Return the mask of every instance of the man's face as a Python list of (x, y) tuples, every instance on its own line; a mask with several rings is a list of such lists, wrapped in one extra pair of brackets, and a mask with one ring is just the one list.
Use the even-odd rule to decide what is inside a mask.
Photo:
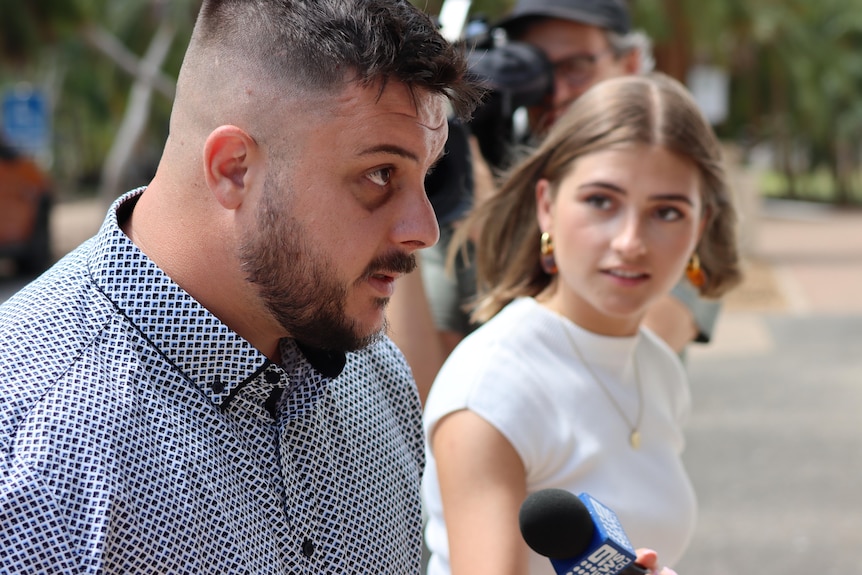
[(284, 157), (270, 157), (266, 181), (257, 208), (256, 226), (246, 232), (239, 254), (248, 280), (257, 286), (261, 300), (286, 335), (316, 347), (348, 351), (363, 347), (376, 339), (384, 328), (384, 308), (393, 291), (395, 279), (415, 268), (415, 250), (433, 245), (438, 240), (438, 227), (423, 184), (426, 173), (442, 152), (447, 135), (445, 98), (420, 91), (413, 98), (405, 86), (391, 81), (381, 93), (378, 86), (362, 87), (352, 84), (334, 99), (333, 107), (326, 114), (292, 117), (290, 131), (294, 152)]
[(531, 127), (535, 134), (543, 134), (562, 115), (572, 102), (592, 86), (602, 80), (637, 72), (637, 52), (617, 58), (611, 49), (605, 29), (565, 20), (551, 19), (542, 19), (528, 26), (524, 32), (517, 40), (534, 45), (544, 52), (554, 67), (554, 91), (541, 105), (529, 109)]

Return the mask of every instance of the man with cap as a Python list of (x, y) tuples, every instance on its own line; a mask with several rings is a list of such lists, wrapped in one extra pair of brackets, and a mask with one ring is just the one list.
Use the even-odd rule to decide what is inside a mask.
[[(495, 25), (505, 31), (509, 40), (533, 45), (545, 55), (553, 71), (552, 89), (541, 102), (528, 108), (530, 142), (540, 139), (548, 129), (580, 95), (602, 80), (630, 74), (646, 73), (653, 67), (649, 40), (642, 32), (633, 30), (625, 0), (519, 0), (509, 14)], [(453, 276), (446, 271), (445, 260), (452, 224), (440, 221), (441, 238), (437, 246), (422, 251), (421, 274), (413, 273), (399, 280), (403, 284), (392, 299), (389, 311), (390, 333), (411, 364), (423, 403), (441, 364), (451, 351), (473, 328), (463, 307), (475, 293), (475, 279), (469, 266), (457, 261)], [(657, 302), (648, 313), (645, 324), (682, 355), (692, 341), (707, 343), (710, 339), (720, 307), (720, 302), (700, 298), (695, 288), (684, 279), (674, 288), (672, 294)], [(472, 187), (474, 201), (480, 201), (494, 189), (492, 169), (481, 155), (475, 138), (471, 138), (472, 173), (463, 177)], [(431, 182), (425, 182), (430, 198), (451, 193), (451, 189), (435, 190)]]
[(500, 21), (497, 26), (505, 30), (510, 40), (527, 43), (540, 49), (551, 63), (553, 70), (553, 90), (541, 104), (530, 108), (530, 126), (534, 135), (541, 136), (569, 106), (572, 102), (594, 84), (605, 79), (646, 71), (642, 64), (646, 47), (642, 33), (632, 31), (628, 11), (622, 0), (521, 0), (507, 17)]

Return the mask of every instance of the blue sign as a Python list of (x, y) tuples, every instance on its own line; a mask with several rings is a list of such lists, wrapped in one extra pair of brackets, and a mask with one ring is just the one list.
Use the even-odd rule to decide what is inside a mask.
[(37, 156), (50, 148), (50, 124), (47, 100), (43, 92), (35, 89), (18, 87), (9, 90), (4, 93), (2, 103), (2, 131), (4, 140), (11, 146), (28, 155)]

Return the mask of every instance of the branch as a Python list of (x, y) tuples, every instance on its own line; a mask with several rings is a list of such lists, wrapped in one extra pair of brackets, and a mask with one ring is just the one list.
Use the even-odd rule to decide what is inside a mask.
[(94, 26), (88, 26), (83, 29), (84, 37), (90, 45), (110, 58), (122, 69), (128, 73), (138, 81), (144, 81), (157, 91), (169, 99), (173, 100), (176, 90), (176, 81), (159, 70), (147, 69), (146, 63), (129, 50), (113, 35), (102, 27)]

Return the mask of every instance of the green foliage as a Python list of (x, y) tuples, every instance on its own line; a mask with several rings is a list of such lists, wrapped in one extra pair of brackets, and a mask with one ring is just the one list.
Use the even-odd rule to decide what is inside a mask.
[(44, 0), (25, 2), (18, 0), (0, 0), (0, 56), (7, 65), (25, 64), (34, 51), (38, 51), (41, 44), (51, 42), (67, 33), (84, 19), (84, 13), (81, 3), (73, 0)]
[[(723, 66), (731, 76), (731, 116), (718, 130), (723, 137), (751, 144), (768, 141), (775, 151), (785, 188), (790, 195), (805, 185), (799, 171), (819, 169), (833, 180), (828, 186), (818, 185), (818, 189), (832, 191), (834, 201), (855, 201), (860, 195), (850, 188), (858, 186), (859, 178), (855, 176), (861, 149), (855, 137), (862, 129), (862, 101), (859, 97), (862, 77), (862, 0), (636, 0), (634, 4), (634, 21), (658, 42), (671, 40), (679, 31), (672, 27), (672, 16), (679, 12), (686, 25), (693, 61)], [(798, 161), (799, 149), (804, 161)]]
[[(835, 203), (835, 199), (838, 194), (833, 176), (825, 169), (821, 168), (805, 172), (797, 177), (796, 185), (797, 191), (794, 199), (805, 201), (823, 203)], [(789, 183), (785, 174), (771, 170), (762, 174), (759, 183), (761, 194), (766, 197), (781, 198), (786, 198)], [(847, 203), (862, 205), (862, 190), (854, 189), (847, 199)], [(855, 178), (862, 178), (862, 173), (856, 173)]]
[[(685, 37), (691, 61), (721, 66), (730, 74), (730, 117), (716, 129), (723, 138), (749, 146), (767, 144), (773, 151), (779, 176), (773, 180), (787, 193), (801, 195), (808, 187), (823, 190), (835, 201), (859, 201), (861, 144), (856, 136), (862, 128), (862, 0), (629, 0), (635, 25), (647, 32), (658, 46)], [(98, 172), (124, 112), (132, 79), (110, 59), (87, 44), (84, 30), (92, 25), (106, 29), (138, 57), (144, 53), (160, 21), (170, 21), (177, 27), (177, 38), (162, 72), (175, 78), (201, 0), (39, 0), (0, 0), (0, 89), (20, 81), (49, 86), (55, 96), (55, 170), (71, 183)], [(157, 94), (153, 99), (150, 129), (142, 156), (157, 154), (166, 136), (171, 101)], [(471, 13), (497, 20), (514, 4), (514, 0), (474, 0)], [(411, 0), (430, 14), (438, 14), (442, 0)], [(817, 179), (803, 175), (807, 172), (817, 173)], [(829, 184), (810, 184), (825, 178)]]
[(487, 16), (490, 22), (496, 21), (508, 12), (514, 4), (515, 0), (475, 0), (471, 7), (471, 14), (481, 14)]
[[(145, 51), (160, 21), (171, 21), (178, 29), (177, 39), (162, 70), (169, 77), (176, 78), (200, 0), (41, 0), (35, 2), (0, 0), (0, 50), (0, 89), (22, 81), (45, 88), (53, 94), (54, 177), (67, 193), (75, 193), (78, 188), (93, 188), (124, 113), (133, 79), (113, 61), (88, 43), (84, 31), (92, 27), (102, 28), (118, 39), (132, 53), (140, 57)], [(157, 94), (153, 100), (149, 129), (139, 157), (143, 164), (150, 164), (166, 138), (171, 101)], [(57, 85), (48, 85), (53, 77)]]

